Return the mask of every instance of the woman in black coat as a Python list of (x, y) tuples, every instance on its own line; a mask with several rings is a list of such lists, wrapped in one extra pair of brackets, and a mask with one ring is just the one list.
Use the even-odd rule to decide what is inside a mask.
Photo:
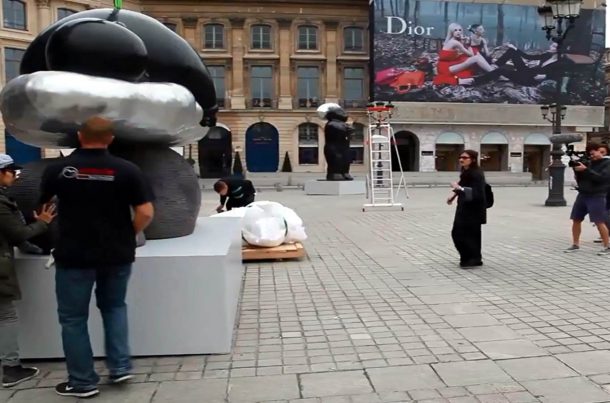
[(478, 164), (478, 152), (471, 150), (466, 150), (461, 153), (459, 160), (461, 167), (460, 179), (458, 183), (452, 183), (453, 193), (446, 201), (450, 206), (457, 197), (458, 201), (452, 232), (452, 238), (455, 246), (460, 255), (460, 266), (466, 268), (482, 265), (481, 246), (481, 226), (486, 223), (486, 213), (487, 205), (485, 193), (485, 187), (486, 183), (484, 173)]

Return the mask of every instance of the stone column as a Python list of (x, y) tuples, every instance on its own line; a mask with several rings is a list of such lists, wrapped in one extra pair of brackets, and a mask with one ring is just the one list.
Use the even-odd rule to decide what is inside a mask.
[(338, 83), (337, 78), (338, 74), (337, 57), (338, 50), (337, 35), (338, 21), (325, 21), (326, 31), (326, 98), (325, 102), (329, 102), (338, 103)]
[(188, 43), (197, 51), (202, 48), (202, 43), (197, 36), (197, 30), (198, 18), (195, 16), (186, 16), (182, 18), (183, 28), (183, 36)]
[(50, 4), (50, 0), (36, 0), (37, 12), (37, 22), (38, 32), (41, 32), (43, 30), (53, 22), (53, 19), (51, 13)]
[[(509, 143), (508, 151), (509, 171), (513, 173), (523, 173), (524, 157), (524, 152), (523, 137), (512, 137)], [(515, 152), (515, 156), (510, 155)], [(520, 153), (518, 157), (516, 153)]]
[(292, 51), (292, 45), (290, 39), (290, 30), (292, 21), (287, 19), (278, 19), (279, 29), (279, 53), (280, 57), (279, 68), (279, 96), (278, 109), (293, 109), (292, 100), (290, 58)]
[(229, 20), (231, 21), (232, 46), (232, 85), (229, 92), (230, 96), (230, 105), (231, 109), (246, 109), (244, 86), (244, 55), (245, 51), (244, 34), (244, 18), (233, 18)]

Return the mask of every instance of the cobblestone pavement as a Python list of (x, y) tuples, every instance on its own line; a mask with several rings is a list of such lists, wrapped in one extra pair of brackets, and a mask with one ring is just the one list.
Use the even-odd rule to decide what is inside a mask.
[[(569, 244), (569, 208), (543, 208), (546, 188), (497, 188), (495, 205), (489, 212), (489, 223), (484, 229), (484, 268), (460, 270), (449, 234), (454, 208), (444, 204), (447, 189), (411, 189), (406, 212), (361, 212), (362, 197), (352, 196), (339, 198), (306, 196), (300, 190), (260, 193), (258, 199), (276, 200), (296, 209), (305, 220), (309, 237), (306, 245), (309, 259), (293, 262), (276, 262), (247, 265), (234, 350), (230, 355), (148, 358), (136, 359), (136, 382), (123, 388), (103, 387), (97, 402), (233, 402), (348, 403), (401, 402), (610, 402), (610, 260), (595, 255), (599, 245), (592, 242), (597, 236), (592, 227), (585, 226), (582, 251), (572, 254), (561, 253)], [(13, 390), (0, 391), (0, 402), (71, 402), (55, 395), (50, 387), (66, 376), (62, 362), (44, 362), (40, 377)], [(203, 212), (212, 211), (216, 204), (213, 193), (205, 193)], [(569, 203), (575, 195), (567, 189)]]

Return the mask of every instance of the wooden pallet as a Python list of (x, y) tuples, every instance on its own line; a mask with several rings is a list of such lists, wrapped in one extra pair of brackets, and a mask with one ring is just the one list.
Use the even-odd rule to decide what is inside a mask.
[(305, 256), (305, 250), (303, 246), (300, 242), (293, 244), (287, 244), (276, 247), (259, 247), (248, 245), (242, 247), (242, 260), (245, 261), (273, 260), (301, 258)]

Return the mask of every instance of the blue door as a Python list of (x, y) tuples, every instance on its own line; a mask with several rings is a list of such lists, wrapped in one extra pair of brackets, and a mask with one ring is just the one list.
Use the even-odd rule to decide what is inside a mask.
[(246, 163), (248, 172), (277, 172), (279, 164), (279, 134), (277, 130), (273, 125), (264, 122), (260, 122), (249, 127), (246, 132)]
[(41, 159), (41, 152), (40, 148), (34, 147), (21, 142), (11, 135), (5, 130), (5, 135), (6, 153), (10, 155), (16, 163), (21, 165), (26, 164), (30, 162), (37, 161)]

